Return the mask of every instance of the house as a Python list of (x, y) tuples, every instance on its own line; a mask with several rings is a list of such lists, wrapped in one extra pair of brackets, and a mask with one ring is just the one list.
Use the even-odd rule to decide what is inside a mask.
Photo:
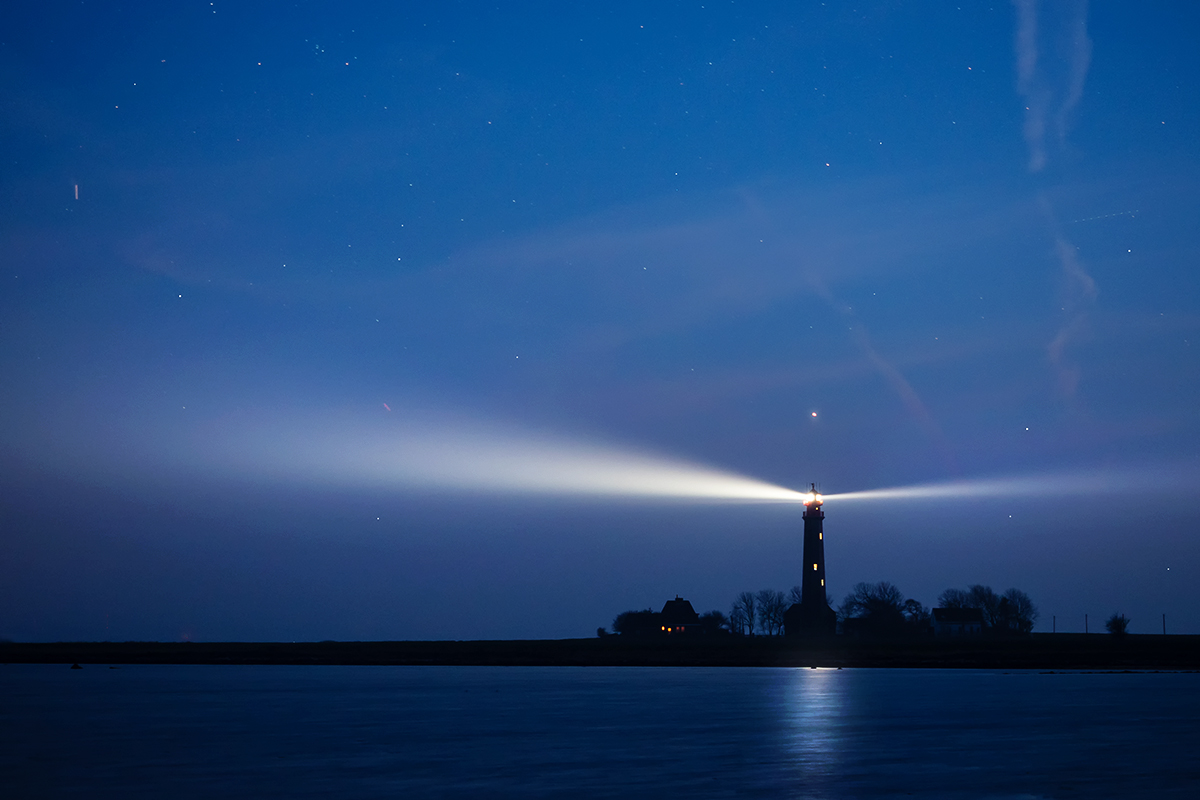
[(936, 636), (976, 636), (982, 633), (984, 623), (982, 610), (977, 608), (934, 608), (932, 612), (934, 632)]
[(676, 595), (675, 599), (667, 601), (659, 615), (660, 633), (675, 635), (684, 634), (682, 635), (697, 634), (707, 632), (697, 613), (690, 602)]

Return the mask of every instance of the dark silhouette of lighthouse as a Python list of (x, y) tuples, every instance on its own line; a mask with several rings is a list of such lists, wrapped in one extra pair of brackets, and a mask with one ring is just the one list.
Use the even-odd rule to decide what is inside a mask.
[(786, 635), (833, 635), (836, 631), (836, 614), (828, 604), (825, 585), (826, 577), (824, 550), (822, 500), (813, 483), (811, 493), (804, 502), (803, 567), (801, 602), (792, 605), (785, 614), (784, 625)]

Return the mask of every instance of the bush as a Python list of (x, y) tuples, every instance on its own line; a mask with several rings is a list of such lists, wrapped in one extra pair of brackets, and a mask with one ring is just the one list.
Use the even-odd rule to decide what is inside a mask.
[(621, 635), (648, 635), (659, 631), (659, 614), (649, 609), (639, 611), (633, 610), (621, 613), (614, 620), (612, 627), (614, 633)]

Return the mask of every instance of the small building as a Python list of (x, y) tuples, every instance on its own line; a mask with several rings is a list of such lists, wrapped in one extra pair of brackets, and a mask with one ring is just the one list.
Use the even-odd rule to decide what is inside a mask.
[(932, 609), (933, 627), (936, 636), (976, 636), (981, 634), (984, 626), (982, 610), (977, 608), (936, 608)]
[(659, 615), (660, 633), (675, 635), (693, 635), (707, 632), (697, 613), (690, 602), (676, 595), (674, 599), (667, 601)]

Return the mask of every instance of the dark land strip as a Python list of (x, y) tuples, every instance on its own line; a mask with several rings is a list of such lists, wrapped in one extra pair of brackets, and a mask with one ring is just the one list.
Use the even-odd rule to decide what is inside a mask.
[(1034, 634), (1028, 637), (1009, 639), (905, 640), (752, 638), (708, 637), (692, 640), (655, 638), (629, 639), (614, 636), (590, 639), (356, 642), (108, 642), (0, 643), (0, 663), (160, 664), (592, 666), (862, 667), (1111, 670), (1200, 670), (1200, 635), (1138, 635)]

